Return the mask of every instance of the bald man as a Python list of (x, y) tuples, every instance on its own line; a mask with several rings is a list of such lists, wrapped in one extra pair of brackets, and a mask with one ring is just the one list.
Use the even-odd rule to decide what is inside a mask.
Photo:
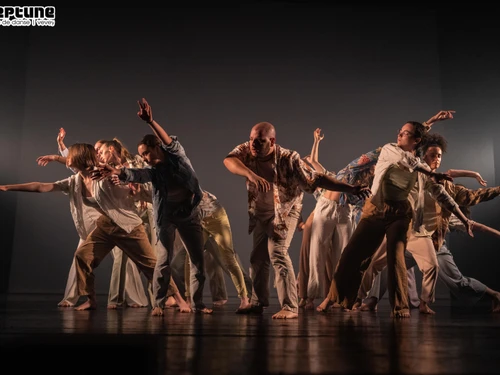
[(364, 198), (370, 195), (369, 187), (344, 183), (324, 174), (316, 172), (305, 163), (296, 151), (286, 149), (276, 144), (276, 130), (270, 122), (261, 122), (252, 127), (250, 134), (250, 140), (235, 147), (224, 159), (224, 164), (231, 173), (245, 177), (248, 195), (249, 233), (253, 233), (253, 248), (250, 259), (253, 289), (250, 307), (240, 312), (244, 313), (263, 314), (263, 308), (269, 305), (269, 265), (273, 266), (276, 279), (275, 283), (281, 308), (279, 312), (273, 315), (273, 319), (292, 319), (298, 317), (298, 300), (295, 273), (288, 251), (302, 207), (303, 192), (312, 193), (319, 187), (330, 190), (346, 192)]

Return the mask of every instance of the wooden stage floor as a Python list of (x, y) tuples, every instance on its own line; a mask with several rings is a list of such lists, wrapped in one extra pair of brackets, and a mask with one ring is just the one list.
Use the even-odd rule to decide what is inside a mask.
[(489, 313), (487, 305), (468, 308), (453, 305), (449, 300), (437, 301), (433, 306), (438, 314), (434, 316), (420, 315), (416, 309), (409, 320), (395, 320), (389, 317), (389, 307), (386, 301), (382, 301), (376, 313), (363, 312), (347, 313), (335, 310), (327, 314), (300, 311), (299, 319), (287, 321), (272, 320), (271, 316), (278, 309), (278, 300), (273, 300), (262, 316), (250, 316), (236, 315), (237, 301), (234, 297), (224, 306), (215, 310), (214, 315), (182, 314), (170, 309), (161, 317), (152, 317), (148, 308), (111, 310), (106, 310), (106, 296), (99, 296), (99, 308), (94, 311), (77, 311), (57, 307), (58, 295), (11, 295), (2, 296), (0, 307), (0, 330), (1, 360), (6, 374), (11, 372), (61, 374), (239, 374), (385, 374), (389, 373), (412, 374), (496, 374), (500, 367), (500, 314)]

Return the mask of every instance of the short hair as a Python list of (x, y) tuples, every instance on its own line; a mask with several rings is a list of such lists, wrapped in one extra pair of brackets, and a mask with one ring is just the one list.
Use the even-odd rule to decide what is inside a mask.
[(77, 143), (72, 145), (68, 149), (68, 154), (67, 158), (70, 158), (73, 166), (82, 171), (85, 170), (91, 170), (99, 165), (96, 152), (94, 146), (84, 143)]
[(433, 133), (431, 134), (427, 134), (424, 139), (420, 144), (419, 147), (419, 152), (418, 152), (421, 157), (425, 156), (425, 155), (427, 151), (430, 147), (439, 147), (442, 151), (444, 154), (447, 150), (447, 142), (445, 138), (441, 135), (437, 133)]
[(144, 146), (152, 148), (157, 147), (161, 147), (162, 143), (161, 139), (160, 138), (153, 134), (147, 134), (139, 141), (138, 146), (142, 145), (146, 145)]
[(413, 133), (413, 137), (415, 138), (419, 138), (422, 140), (418, 143), (420, 144), (422, 143), (427, 135), (428, 130), (427, 129), (422, 123), (414, 121), (408, 121), (404, 124), (410, 124), (414, 127)]

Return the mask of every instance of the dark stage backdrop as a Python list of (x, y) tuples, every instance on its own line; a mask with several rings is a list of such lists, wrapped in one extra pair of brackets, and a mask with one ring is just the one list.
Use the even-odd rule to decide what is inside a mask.
[[(38, 156), (57, 152), (56, 137), (60, 126), (67, 130), (66, 144), (118, 137), (134, 153), (137, 141), (150, 130), (137, 116), (137, 100), (144, 96), (152, 106), (155, 119), (182, 142), (205, 189), (215, 194), (226, 208), (232, 226), (235, 248), (248, 271), (252, 240), (248, 233), (247, 199), (244, 180), (228, 172), (221, 161), (233, 147), (247, 140), (253, 124), (267, 120), (276, 126), (278, 143), (303, 155), (310, 153), (314, 130), (319, 127), (326, 134), (320, 149), (320, 160), (327, 169), (337, 171), (357, 156), (396, 139), (396, 130), (408, 120), (424, 121), (441, 109), (457, 110), (455, 120), (434, 127), (450, 138), (450, 149), (442, 166), (477, 169), (490, 184), (495, 184), (495, 147), (499, 138), (494, 126), (499, 109), (492, 100), (498, 81), (497, 64), (487, 63), (491, 48), (476, 56), (478, 40), (485, 36), (479, 29), (463, 38), (452, 31), (461, 27), (450, 22), (445, 29), (433, 9), (353, 8), (276, 2), (271, 4), (256, 3), (233, 7), (141, 9), (57, 9), (56, 27), (11, 28), (0, 32), (2, 43), (9, 51), (0, 61), (2, 110), (0, 184), (39, 181), (52, 182), (69, 176), (71, 172), (58, 163), (39, 168), (35, 161)], [(38, 194), (8, 192), (0, 194), (2, 213), (2, 289), (11, 293), (62, 293), (78, 238), (70, 215), (68, 199), (62, 193)], [(496, 241), (481, 238), (481, 249), (473, 239), (452, 244), (464, 270), (493, 284)], [(111, 256), (96, 270), (98, 293), (107, 293), (111, 262)], [(496, 228), (495, 201), (473, 212)], [(297, 272), (301, 236), (297, 232), (289, 250)], [(312, 196), (305, 196), (303, 216), (307, 217), (316, 203)], [(228, 278), (229, 295), (237, 294)], [(463, 181), (472, 187), (479, 187), (475, 181)], [(466, 242), (472, 249), (461, 246)]]

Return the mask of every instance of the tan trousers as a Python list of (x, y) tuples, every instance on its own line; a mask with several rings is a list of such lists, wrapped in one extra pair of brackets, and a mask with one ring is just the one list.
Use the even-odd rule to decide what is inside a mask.
[(344, 308), (351, 309), (357, 298), (363, 274), (369, 265), (371, 258), (381, 244), (385, 236), (387, 237), (387, 256), (389, 300), (395, 315), (404, 312), (409, 312), (408, 289), (408, 284), (404, 253), (407, 242), (407, 235), (412, 214), (411, 206), (408, 201), (396, 202), (385, 202), (384, 210), (378, 210), (368, 198), (364, 206), (361, 219), (348, 244), (342, 254), (333, 278), (328, 297), (331, 301), (340, 303)]
[[(115, 224), (107, 216), (103, 215), (97, 221), (95, 229), (91, 232), (87, 238), (77, 249), (75, 255), (75, 261), (77, 277), (77, 286), (78, 294), (86, 296), (95, 294), (95, 277), (93, 270), (96, 268), (115, 246), (119, 247), (138, 267), (144, 274), (150, 283), (153, 278), (153, 274), (156, 261), (156, 257), (154, 249), (152, 248), (145, 230), (142, 224), (138, 226), (130, 233), (128, 233)], [(171, 283), (170, 286), (174, 293), (178, 291), (176, 285)]]
[[(244, 273), (239, 263), (234, 249), (231, 229), (229, 220), (225, 209), (221, 207), (211, 215), (206, 217), (202, 220), (203, 232), (203, 239), (205, 246), (210, 238), (214, 240), (216, 244), (217, 254), (212, 255), (212, 259), (215, 255), (221, 262), (224, 270), (228, 272), (240, 298), (249, 294), (246, 286)], [(190, 280), (190, 266), (185, 266), (185, 280)], [(211, 270), (217, 273), (217, 267), (207, 267), (207, 270)], [(188, 262), (190, 258), (186, 258)]]
[[(439, 267), (436, 253), (431, 237), (418, 237), (411, 235), (408, 240), (407, 246), (406, 267), (411, 269), (416, 263), (422, 273), (422, 285), (420, 299), (427, 303), (432, 303), (435, 299), (435, 292), (438, 276)], [(387, 260), (386, 241), (384, 241), (372, 258), (370, 265), (364, 274), (358, 295), (358, 299), (364, 299), (371, 289), (375, 278), (387, 266)]]

